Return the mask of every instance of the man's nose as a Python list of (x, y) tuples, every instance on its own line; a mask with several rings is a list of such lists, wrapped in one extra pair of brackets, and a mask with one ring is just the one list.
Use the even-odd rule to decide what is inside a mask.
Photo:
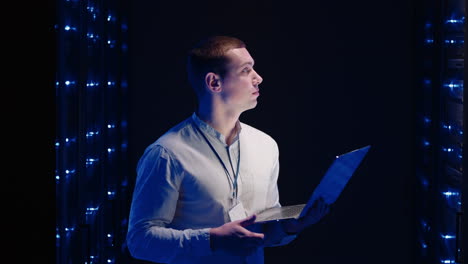
[(254, 79), (256, 80), (256, 85), (258, 85), (262, 83), (263, 79), (255, 70), (255, 75)]

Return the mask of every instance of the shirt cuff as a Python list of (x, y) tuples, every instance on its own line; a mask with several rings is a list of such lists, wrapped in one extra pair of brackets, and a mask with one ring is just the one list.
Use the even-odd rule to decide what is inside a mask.
[(202, 228), (204, 229), (192, 230), (193, 232), (191, 235), (191, 254), (200, 256), (207, 255), (211, 255), (212, 251), (210, 245), (210, 229), (212, 228)]

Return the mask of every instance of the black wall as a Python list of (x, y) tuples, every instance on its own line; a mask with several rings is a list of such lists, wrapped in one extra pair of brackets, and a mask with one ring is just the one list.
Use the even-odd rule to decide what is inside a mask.
[(185, 53), (199, 38), (214, 34), (225, 34), (239, 37), (247, 43), (248, 49), (256, 62), (256, 70), (264, 78), (257, 107), (243, 114), (240, 119), (270, 134), (279, 144), (281, 166), (279, 184), (281, 202), (285, 205), (304, 202), (318, 183), (334, 156), (368, 144), (374, 146), (326, 218), (320, 223), (303, 232), (295, 241), (284, 247), (266, 250), (266, 263), (389, 263), (413, 263), (413, 178), (412, 158), (413, 122), (413, 62), (414, 8), (411, 1), (404, 0), (382, 1), (367, 0), (359, 1), (289, 1), (273, 4), (268, 1), (205, 1), (131, 1), (129, 28), (130, 32), (130, 100), (129, 133), (130, 166), (134, 168), (145, 147), (167, 130), (190, 115), (194, 109), (194, 99), (185, 75)]

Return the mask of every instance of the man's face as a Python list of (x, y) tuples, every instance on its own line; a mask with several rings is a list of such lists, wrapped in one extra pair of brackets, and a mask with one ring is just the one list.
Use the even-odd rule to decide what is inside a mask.
[(228, 62), (226, 75), (222, 81), (222, 91), (221, 95), (223, 99), (228, 105), (233, 107), (233, 109), (243, 111), (254, 108), (257, 103), (257, 98), (259, 95), (259, 85), (263, 79), (253, 68), (254, 64), (254, 60), (250, 55), (246, 48), (238, 48), (229, 50), (226, 55), (230, 61)]

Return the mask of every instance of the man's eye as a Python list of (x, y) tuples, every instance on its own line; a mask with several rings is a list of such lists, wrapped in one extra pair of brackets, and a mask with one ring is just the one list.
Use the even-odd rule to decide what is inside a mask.
[(252, 70), (249, 68), (244, 68), (242, 71), (243, 72), (248, 73)]

